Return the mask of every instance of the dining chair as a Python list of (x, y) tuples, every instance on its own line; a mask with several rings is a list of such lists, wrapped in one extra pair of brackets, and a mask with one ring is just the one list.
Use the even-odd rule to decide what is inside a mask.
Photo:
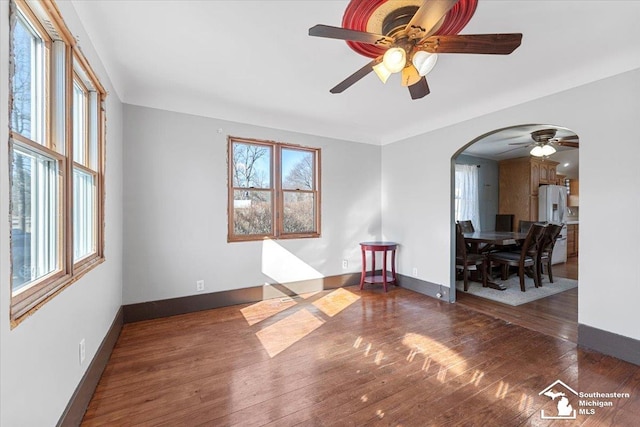
[(519, 221), (518, 230), (519, 232), (524, 233), (528, 232), (530, 228), (536, 221), (520, 220)]
[(496, 220), (495, 231), (504, 232), (512, 232), (513, 228), (514, 214), (496, 214)]
[(487, 268), (486, 270), (487, 259), (485, 255), (468, 252), (464, 238), (461, 224), (456, 224), (456, 269), (462, 270), (462, 274), (464, 283), (464, 292), (468, 291), (469, 283), (469, 273), (472, 268), (477, 270), (480, 265), (480, 273), (482, 276), (482, 283), (483, 287), (487, 287)]
[(462, 220), (456, 222), (461, 226), (463, 234), (464, 233), (472, 233), (476, 230), (475, 229), (471, 220)]
[(542, 283), (543, 266), (546, 266), (547, 275), (548, 275), (550, 283), (554, 283), (551, 263), (554, 246), (561, 231), (563, 226), (558, 224), (548, 224), (545, 228), (544, 234), (541, 238), (540, 249), (538, 252), (538, 258), (536, 264), (536, 272), (538, 276), (540, 286)]
[(517, 267), (521, 291), (525, 292), (525, 270), (530, 267), (536, 288), (540, 286), (539, 277), (536, 273), (537, 252), (539, 248), (540, 240), (546, 226), (538, 223), (533, 223), (530, 227), (521, 249), (518, 251), (509, 251), (493, 252), (489, 254), (489, 261), (490, 265), (496, 263), (502, 266), (502, 280), (507, 280), (509, 275), (509, 267)]

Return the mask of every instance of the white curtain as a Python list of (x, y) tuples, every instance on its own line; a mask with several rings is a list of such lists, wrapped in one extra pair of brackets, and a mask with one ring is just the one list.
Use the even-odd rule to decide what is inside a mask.
[(478, 166), (474, 165), (455, 164), (455, 220), (471, 220), (476, 231), (480, 231), (481, 229), (479, 214)]

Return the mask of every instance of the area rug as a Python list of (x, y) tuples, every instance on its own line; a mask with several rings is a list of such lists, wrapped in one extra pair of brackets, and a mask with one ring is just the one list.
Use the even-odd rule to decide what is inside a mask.
[[(498, 278), (492, 280), (496, 283), (500, 283), (506, 286), (506, 290), (502, 291), (490, 288), (483, 288), (481, 283), (473, 282), (469, 282), (469, 289), (467, 293), (484, 298), (514, 306), (520, 305), (574, 288), (578, 286), (578, 281), (570, 279), (554, 277), (554, 283), (550, 283), (545, 275), (543, 278), (542, 287), (536, 288), (532, 278), (525, 277), (525, 286), (526, 292), (520, 291), (519, 278), (516, 276), (511, 276), (508, 280), (503, 281)], [(456, 281), (456, 288), (458, 292), (464, 292), (463, 281)]]

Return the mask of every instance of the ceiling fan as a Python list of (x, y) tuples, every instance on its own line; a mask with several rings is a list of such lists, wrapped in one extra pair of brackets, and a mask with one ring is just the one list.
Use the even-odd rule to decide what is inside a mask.
[(508, 145), (529, 147), (530, 146), (534, 146), (530, 152), (532, 156), (545, 158), (557, 151), (555, 146), (564, 146), (574, 148), (579, 148), (578, 136), (576, 135), (560, 138), (556, 137), (557, 129), (543, 129), (531, 132), (531, 138), (534, 142), (529, 142), (509, 143)]
[[(474, 13), (477, 0), (351, 0), (343, 18), (343, 28), (318, 24), (309, 29), (309, 36), (331, 38), (345, 40), (356, 52), (374, 59), (331, 89), (330, 93), (341, 93), (373, 70), (385, 84), (391, 74), (400, 72), (402, 85), (407, 86), (412, 99), (419, 99), (431, 93), (425, 76), (435, 65), (437, 54), (446, 53), (481, 54), (493, 54), (508, 55), (520, 46), (522, 37), (521, 33), (461, 35), (455, 34), (464, 27)], [(368, 29), (363, 31), (352, 27)]]

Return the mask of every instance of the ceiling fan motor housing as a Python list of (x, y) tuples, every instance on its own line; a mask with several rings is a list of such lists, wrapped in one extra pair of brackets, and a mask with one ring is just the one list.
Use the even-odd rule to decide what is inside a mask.
[(549, 141), (551, 139), (555, 137), (556, 133), (556, 129), (544, 129), (536, 131), (535, 131), (531, 133), (531, 136), (534, 141), (538, 143), (545, 143)]
[[(388, 36), (393, 37), (404, 29), (415, 13), (424, 2), (423, 0), (351, 0), (347, 7), (343, 16), (342, 27), (359, 31), (378, 33)], [(478, 0), (459, 0), (444, 17), (434, 35), (456, 35), (465, 27), (472, 17), (476, 9)], [(385, 49), (370, 44), (351, 41), (346, 41), (353, 51), (370, 58), (376, 58), (384, 54)]]

